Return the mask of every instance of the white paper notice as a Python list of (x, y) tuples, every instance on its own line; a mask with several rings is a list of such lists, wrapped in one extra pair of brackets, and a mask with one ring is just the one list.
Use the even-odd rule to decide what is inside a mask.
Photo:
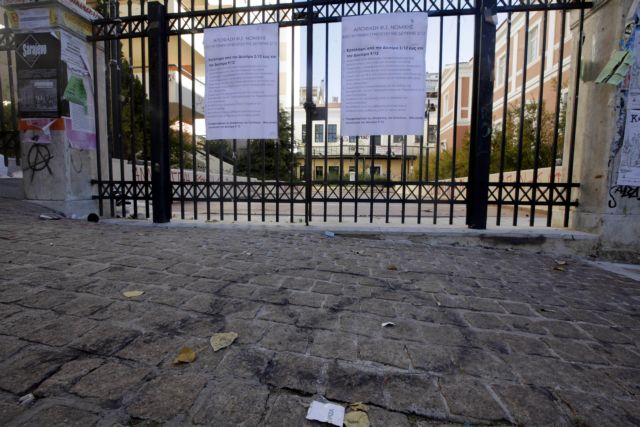
[(19, 21), (19, 28), (22, 30), (30, 30), (46, 28), (51, 28), (50, 19), (50, 13), (48, 8), (43, 8), (39, 9), (18, 10), (17, 12)]
[(423, 135), (426, 87), (425, 78), (425, 49), (427, 29), (427, 13), (399, 13), (395, 14), (371, 15), (342, 18), (342, 90), (341, 133), (346, 136), (369, 135)]
[[(88, 74), (91, 75), (91, 66), (89, 62), (87, 51), (87, 47), (86, 42), (76, 37), (63, 32), (61, 34), (61, 59), (66, 63), (69, 70), (77, 74), (84, 75)], [(88, 89), (92, 90), (92, 86)]]
[(91, 86), (91, 80), (86, 76), (82, 78), (87, 96), (87, 107), (71, 102), (69, 102), (70, 116), (72, 123), (72, 129), (76, 131), (81, 131), (89, 133), (95, 133), (95, 120), (94, 99), (93, 94), (90, 88)]
[(338, 426), (343, 426), (344, 420), (345, 408), (339, 405), (333, 403), (327, 402), (312, 401), (307, 414), (306, 419), (310, 420), (314, 420), (331, 424)]
[(624, 137), (620, 160), (617, 180), (617, 184), (623, 186), (640, 186), (640, 31), (636, 31), (634, 45), (635, 61), (631, 68), (629, 79), (629, 89), (627, 105), (627, 112)]
[(278, 139), (278, 24), (266, 24), (264, 25), (245, 25), (238, 27), (208, 28), (204, 33), (205, 58), (206, 62), (205, 111), (206, 135), (207, 139)]

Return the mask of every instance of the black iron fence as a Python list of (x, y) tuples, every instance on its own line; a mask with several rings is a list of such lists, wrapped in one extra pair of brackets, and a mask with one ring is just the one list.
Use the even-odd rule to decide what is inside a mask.
[[(106, 93), (97, 93), (95, 99), (108, 98), (107, 137), (98, 151), (97, 199), (109, 214), (153, 217), (160, 222), (170, 218), (220, 220), (231, 218), (301, 222), (336, 220), (402, 222), (462, 223), (485, 229), (488, 219), (498, 225), (505, 224), (568, 225), (570, 208), (577, 205), (577, 183), (573, 179), (573, 156), (584, 11), (592, 2), (563, 0), (403, 0), (345, 1), (187, 0), (164, 4), (130, 0), (104, 4), (103, 19), (93, 23), (93, 47), (104, 47), (105, 61), (93, 65), (107, 68)], [(429, 28), (427, 46), (427, 101), (425, 105), (425, 135), (342, 137), (339, 132), (339, 55), (340, 21), (343, 16), (427, 11)], [(278, 140), (207, 140), (201, 131), (203, 120), (204, 55), (202, 33), (206, 27), (278, 23), (280, 27), (280, 131)]]
[(17, 112), (15, 76), (14, 37), (13, 33), (9, 28), (8, 18), (0, 8), (0, 53), (0, 153), (3, 157), (3, 161), (0, 167), (4, 166), (8, 172), (10, 167), (20, 165), (20, 147)]

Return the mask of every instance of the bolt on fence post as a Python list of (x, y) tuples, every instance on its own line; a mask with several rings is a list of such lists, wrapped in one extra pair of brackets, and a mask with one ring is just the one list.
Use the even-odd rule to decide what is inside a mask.
[(168, 63), (168, 44), (166, 14), (166, 9), (164, 5), (158, 2), (149, 2), (148, 7), (148, 50), (154, 54), (149, 55), (149, 79), (151, 134), (152, 186), (153, 223), (165, 223), (170, 221), (171, 215), (172, 192), (170, 175), (168, 98), (168, 81), (167, 77)]
[(474, 80), (474, 99), (471, 135), (472, 141), (469, 157), (469, 178), (467, 194), (467, 224), (469, 228), (480, 229), (486, 229), (488, 203), (490, 155), (492, 132), (494, 70), (497, 17), (494, 13), (496, 5), (496, 0), (478, 0), (479, 7), (476, 12), (476, 30), (475, 28), (477, 68), (474, 67), (477, 74)]

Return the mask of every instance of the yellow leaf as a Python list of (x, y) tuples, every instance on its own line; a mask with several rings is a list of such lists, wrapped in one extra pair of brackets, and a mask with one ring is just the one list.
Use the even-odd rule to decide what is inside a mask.
[(367, 413), (362, 411), (354, 411), (346, 414), (344, 420), (344, 425), (347, 427), (370, 427), (369, 419)]
[(144, 294), (144, 291), (135, 290), (133, 291), (127, 291), (123, 292), (123, 295), (128, 298), (131, 298), (140, 296)]
[(399, 268), (395, 265), (392, 264), (387, 266), (387, 269), (391, 271), (397, 271), (398, 269)]
[(359, 411), (368, 412), (368, 406), (362, 402), (356, 402), (348, 405), (348, 408), (352, 410), (353, 411)]
[(174, 364), (187, 363), (192, 363), (196, 358), (196, 352), (191, 349), (187, 347), (182, 347), (184, 348), (181, 348), (176, 358), (175, 358), (173, 362)]
[(233, 343), (238, 336), (238, 334), (234, 332), (229, 332), (225, 333), (218, 333), (214, 334), (210, 340), (210, 343), (215, 353), (216, 352), (227, 347)]

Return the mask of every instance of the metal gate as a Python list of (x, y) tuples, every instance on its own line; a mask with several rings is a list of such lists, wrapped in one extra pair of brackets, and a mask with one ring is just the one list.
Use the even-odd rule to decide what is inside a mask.
[[(130, 0), (103, 4), (103, 20), (93, 22), (93, 47), (104, 45), (106, 61), (93, 66), (106, 68), (107, 79), (106, 95), (108, 102), (108, 140), (100, 145), (96, 185), (101, 213), (146, 217), (165, 223), (173, 216), (184, 219), (310, 222), (329, 221), (466, 224), (473, 228), (486, 228), (488, 219), (496, 224), (568, 225), (570, 209), (578, 203), (572, 175), (584, 11), (593, 4), (580, 0), (316, 0), (295, 2), (276, 0), (187, 0), (162, 3)], [(339, 127), (339, 53), (340, 21), (343, 16), (396, 12), (428, 12), (425, 135), (365, 135), (353, 138), (340, 136)], [(280, 131), (279, 140), (206, 140), (199, 129), (203, 120), (204, 62), (202, 35), (204, 28), (278, 22), (280, 29), (279, 105)]]

